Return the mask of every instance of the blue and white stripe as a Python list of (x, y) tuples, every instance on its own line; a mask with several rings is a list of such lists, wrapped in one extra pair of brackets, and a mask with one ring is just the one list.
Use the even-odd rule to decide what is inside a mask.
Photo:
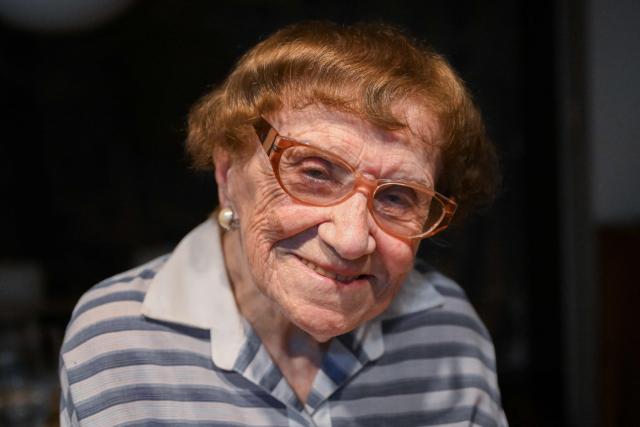
[(173, 254), (100, 283), (84, 295), (74, 311), (61, 352), (60, 367), (61, 394), (60, 417), (62, 426), (164, 426), (187, 425), (233, 426), (507, 426), (500, 403), (493, 346), (488, 333), (458, 285), (434, 271), (411, 274), (392, 306), (379, 318), (331, 341), (306, 403), (300, 402), (248, 323), (228, 304), (234, 300), (227, 279), (204, 261), (217, 258), (217, 268), (222, 265), (217, 228), (208, 221), (186, 237)]

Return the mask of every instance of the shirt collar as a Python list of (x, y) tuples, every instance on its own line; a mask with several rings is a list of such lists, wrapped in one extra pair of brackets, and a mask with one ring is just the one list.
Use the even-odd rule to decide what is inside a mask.
[[(142, 305), (142, 314), (153, 319), (211, 330), (211, 350), (213, 362), (222, 369), (231, 370), (248, 338), (247, 326), (238, 310), (226, 272), (219, 228), (213, 220), (207, 220), (192, 231), (181, 241), (153, 279)], [(359, 327), (353, 333), (358, 346), (366, 353), (367, 359), (374, 360), (382, 355), (384, 348), (380, 322), (385, 319), (428, 309), (441, 305), (444, 300), (429, 280), (414, 270), (408, 276), (399, 292), (387, 310), (370, 324)]]
[(212, 356), (214, 363), (221, 368), (231, 370), (242, 347), (246, 340), (246, 333), (243, 320), (238, 311), (227, 275), (221, 246), (219, 229), (212, 220), (208, 220), (193, 230), (182, 240), (154, 278), (145, 297), (142, 307), (142, 314), (151, 318), (211, 330)]

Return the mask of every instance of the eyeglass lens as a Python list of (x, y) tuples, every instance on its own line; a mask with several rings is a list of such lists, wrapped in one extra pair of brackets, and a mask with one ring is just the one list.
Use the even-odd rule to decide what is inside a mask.
[[(279, 164), (279, 178), (284, 188), (294, 197), (304, 202), (321, 206), (330, 205), (351, 193), (355, 185), (355, 176), (350, 167), (320, 150), (306, 146), (293, 146), (283, 151)], [(444, 205), (430, 193), (421, 190), (408, 185), (392, 183), (384, 183), (377, 188), (373, 196), (372, 212), (379, 225), (396, 234), (410, 237), (419, 235), (435, 227), (441, 220), (444, 214)]]

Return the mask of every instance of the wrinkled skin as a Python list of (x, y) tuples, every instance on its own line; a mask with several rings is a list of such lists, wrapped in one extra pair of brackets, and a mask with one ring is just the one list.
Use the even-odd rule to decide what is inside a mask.
[[(279, 186), (264, 152), (255, 138), (256, 152), (243, 164), (221, 151), (214, 156), (221, 206), (232, 207), (239, 218), (239, 229), (225, 233), (224, 243), (225, 258), (240, 310), (258, 330), (259, 335), (279, 335), (283, 346), (288, 346), (301, 331), (320, 343), (351, 330), (384, 311), (396, 295), (413, 264), (418, 242), (396, 238), (382, 231), (373, 220), (367, 208), (367, 196), (359, 191), (338, 205), (327, 207), (307, 206), (293, 201)], [(315, 106), (299, 110), (286, 109), (267, 118), (282, 135), (322, 147), (340, 156), (363, 173), (376, 178), (405, 178), (434, 187), (437, 171), (437, 150), (422, 141), (438, 142), (438, 128), (432, 116), (410, 104), (395, 110), (407, 119), (410, 128), (397, 131), (383, 131), (357, 117)]]

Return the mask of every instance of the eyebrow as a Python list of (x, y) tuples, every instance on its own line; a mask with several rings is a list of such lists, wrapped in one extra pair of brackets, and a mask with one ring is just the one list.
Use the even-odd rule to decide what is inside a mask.
[[(327, 152), (334, 150), (340, 150), (343, 154), (332, 153), (347, 163), (353, 168), (357, 170), (354, 164), (357, 164), (357, 159), (346, 150), (342, 148), (345, 144), (339, 143), (329, 144), (330, 146), (324, 146), (317, 144), (310, 140), (297, 138), (281, 134), (272, 124), (262, 117), (260, 117), (258, 122), (253, 126), (265, 151), (269, 154), (269, 150), (265, 147), (269, 134), (273, 133), (274, 141), (276, 135), (283, 139), (297, 142)], [(412, 177), (403, 176), (399, 177), (385, 177), (387, 178), (376, 177), (376, 179), (388, 179), (393, 181), (398, 180), (417, 184), (435, 190), (435, 180), (427, 174), (429, 181), (425, 183), (425, 180)], [(406, 141), (398, 141), (404, 144), (410, 144)]]
[[(357, 158), (351, 154), (348, 150), (344, 149), (344, 144), (338, 143), (329, 143), (323, 146), (307, 139), (299, 139), (287, 136), (280, 135), (282, 139), (286, 139), (302, 143), (311, 147), (336, 156), (344, 161), (356, 170), (360, 170), (355, 165), (357, 162)], [(405, 172), (401, 166), (396, 169), (393, 175), (384, 177), (374, 177), (377, 179), (386, 179), (394, 181), (403, 181), (409, 183), (414, 183), (430, 189), (435, 190), (435, 182), (427, 173), (425, 178), (417, 178), (411, 175), (403, 174)], [(398, 177), (395, 173), (401, 173)], [(340, 151), (337, 153), (334, 151)]]

